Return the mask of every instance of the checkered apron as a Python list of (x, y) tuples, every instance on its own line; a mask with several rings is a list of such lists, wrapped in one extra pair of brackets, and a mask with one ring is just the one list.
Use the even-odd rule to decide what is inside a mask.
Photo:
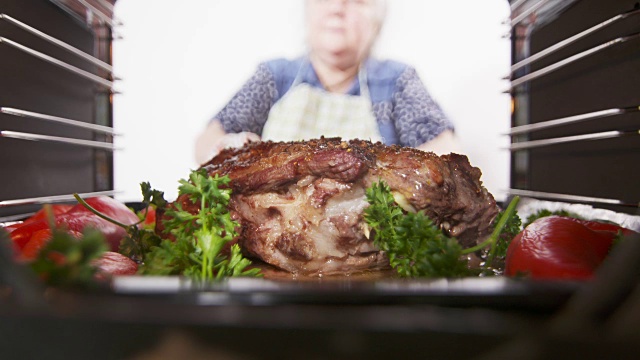
[(377, 123), (373, 112), (367, 84), (366, 71), (361, 68), (358, 75), (360, 84), (361, 96), (331, 93), (304, 83), (300, 83), (300, 70), (290, 89), (271, 109), (262, 133), (262, 140), (285, 141), (307, 140), (322, 137), (340, 137), (346, 140), (351, 139), (365, 139), (374, 142), (382, 140)]

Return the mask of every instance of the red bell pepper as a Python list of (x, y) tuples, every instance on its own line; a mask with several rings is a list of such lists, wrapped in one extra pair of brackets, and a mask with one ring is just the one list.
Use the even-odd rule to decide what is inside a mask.
[(629, 235), (635, 232), (613, 224), (594, 221), (579, 220), (574, 218), (555, 216), (550, 216), (538, 219), (528, 226), (512, 240), (507, 251), (505, 262), (505, 275), (512, 276), (523, 274), (535, 279), (588, 279), (593, 277), (595, 271), (608, 255), (614, 240), (618, 234)]
[(145, 228), (149, 227), (154, 228), (156, 223), (156, 210), (154, 206), (152, 205), (153, 206), (149, 206), (146, 210), (144, 209), (139, 212), (140, 216), (140, 217), (144, 215), (144, 219), (142, 223), (139, 224), (139, 228)]
[[(14, 223), (10, 225), (2, 227), (3, 229), (10, 233), (22, 226), (29, 223), (36, 222), (42, 220), (46, 220), (46, 211), (42, 208), (28, 218), (22, 221)], [(51, 204), (51, 211), (54, 217), (65, 213), (73, 207), (73, 205), (65, 204)]]
[[(99, 231), (105, 235), (110, 250), (117, 251), (121, 240), (126, 234), (126, 230), (119, 226), (105, 220), (94, 214), (81, 204), (77, 204), (63, 214), (59, 215), (55, 217), (55, 225), (58, 227), (63, 227), (74, 233), (80, 233), (87, 227), (91, 227)], [(124, 224), (129, 225), (138, 222), (139, 220), (135, 213), (122, 203), (107, 196), (100, 196), (96, 197), (84, 199), (89, 205), (101, 213)], [(16, 229), (10, 234), (15, 246), (21, 253), (36, 233), (40, 237), (33, 240), (41, 243), (31, 245), (32, 248), (39, 248), (44, 244), (43, 239), (47, 237), (41, 230), (49, 229), (49, 224), (47, 220), (38, 220), (23, 224), (22, 226)]]
[(21, 256), (21, 260), (31, 260), (35, 259), (39, 252), (42, 247), (51, 239), (52, 233), (50, 228), (46, 228), (35, 231), (30, 237), (28, 241), (22, 249)]
[[(54, 217), (65, 213), (72, 209), (75, 205), (67, 204), (51, 204), (51, 211)], [(47, 216), (46, 212), (44, 208), (42, 208), (33, 215), (24, 221), (24, 223), (36, 222), (37, 221), (46, 220), (46, 216)]]
[(18, 222), (13, 223), (10, 225), (6, 225), (0, 226), (0, 230), (1, 229), (9, 233), (9, 234), (11, 233), (18, 228), (24, 225), (24, 221), (20, 221)]

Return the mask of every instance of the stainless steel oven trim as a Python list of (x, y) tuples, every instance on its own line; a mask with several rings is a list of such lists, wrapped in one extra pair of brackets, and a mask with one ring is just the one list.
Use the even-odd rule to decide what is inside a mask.
[(548, 0), (540, 0), (539, 2), (533, 5), (512, 19), (510, 21), (510, 26), (513, 27), (539, 9), (548, 2), (550, 1)]
[(117, 26), (122, 25), (119, 21), (113, 20), (97, 8), (84, 0), (77, 0), (78, 2), (88, 10), (95, 14), (99, 17), (101, 21), (107, 24), (111, 28), (113, 28)]

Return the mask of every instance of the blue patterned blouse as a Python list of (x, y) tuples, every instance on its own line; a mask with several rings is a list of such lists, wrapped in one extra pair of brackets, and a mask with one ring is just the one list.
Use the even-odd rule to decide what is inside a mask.
[[(430, 96), (414, 68), (395, 61), (369, 59), (366, 63), (367, 81), (372, 102), (372, 107), (385, 145), (398, 144), (406, 146), (418, 146), (434, 138), (445, 130), (454, 128), (439, 106)], [(270, 109), (289, 89), (300, 70), (301, 81), (319, 88), (323, 88), (312, 66), (301, 57), (293, 60), (279, 59), (261, 63), (253, 75), (214, 118), (219, 120), (227, 133), (235, 133), (245, 131), (261, 134), (264, 125), (267, 120)], [(360, 95), (360, 85), (356, 78), (347, 94)]]

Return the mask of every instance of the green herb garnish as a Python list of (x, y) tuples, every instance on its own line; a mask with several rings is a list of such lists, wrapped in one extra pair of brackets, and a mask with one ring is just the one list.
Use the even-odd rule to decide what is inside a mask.
[(469, 268), (464, 255), (483, 249), (488, 249), (488, 258), (485, 264), (484, 272), (489, 272), (493, 259), (504, 254), (512, 233), (518, 233), (520, 220), (515, 213), (515, 207), (519, 199), (516, 197), (496, 221), (496, 225), (493, 233), (486, 241), (472, 248), (463, 249), (455, 238), (448, 237), (423, 212), (411, 213), (406, 213), (395, 202), (389, 186), (385, 182), (374, 183), (366, 191), (366, 196), (370, 206), (363, 211), (365, 220), (372, 231), (374, 243), (378, 248), (386, 253), (389, 258), (391, 266), (403, 277), (456, 277), (469, 276), (477, 272)]
[(378, 248), (386, 253), (389, 258), (391, 266), (403, 277), (456, 277), (468, 275), (469, 271), (465, 262), (461, 259), (462, 249), (455, 239), (446, 237), (424, 213), (411, 213), (405, 214), (395, 202), (389, 186), (382, 181), (368, 188), (366, 192), (367, 201), (371, 204), (364, 211), (366, 221), (373, 231), (374, 243)]
[(98, 230), (90, 229), (85, 230), (81, 238), (77, 239), (64, 229), (54, 228), (52, 232), (52, 238), (43, 247), (34, 261), (30, 263), (31, 268), (40, 276), (45, 283), (52, 286), (78, 288), (87, 288), (96, 286), (95, 275), (97, 271), (97, 267), (93, 262), (98, 259), (108, 250), (104, 236)]
[(140, 228), (138, 225), (143, 222), (144, 218), (133, 224), (128, 225), (122, 223), (103, 214), (91, 206), (77, 194), (73, 194), (78, 202), (94, 214), (105, 220), (121, 227), (126, 230), (126, 235), (120, 243), (119, 252), (124, 255), (139, 263), (142, 262), (145, 253), (149, 252), (153, 246), (159, 245), (161, 240), (159, 236), (156, 235), (152, 229), (146, 228)]
[(139, 263), (143, 262), (145, 255), (150, 252), (152, 248), (160, 245), (162, 240), (155, 232), (155, 224), (151, 226), (137, 226), (143, 222), (151, 206), (157, 209), (161, 209), (167, 206), (167, 202), (164, 198), (164, 192), (158, 190), (152, 189), (149, 182), (144, 182), (140, 184), (143, 197), (143, 203), (147, 205), (143, 211), (139, 212), (140, 222), (127, 228), (127, 236), (121, 242), (119, 249), (120, 253), (134, 260)]
[(188, 181), (181, 178), (178, 196), (186, 195), (193, 204), (199, 205), (199, 210), (195, 215), (183, 209), (178, 202), (173, 208), (168, 208), (165, 213), (168, 220), (164, 220), (165, 231), (173, 236), (175, 240), (164, 240), (157, 246), (152, 247), (151, 251), (145, 255), (141, 273), (159, 275), (182, 274), (200, 280), (211, 280), (229, 276), (260, 276), (259, 269), (245, 270), (251, 261), (243, 258), (237, 245), (231, 247), (230, 258), (220, 253), (224, 247), (238, 235), (235, 229), (240, 225), (231, 219), (228, 209), (231, 190), (225, 187), (230, 181), (229, 177), (209, 176), (205, 169), (192, 171)]
[[(498, 225), (503, 217), (507, 216), (506, 222), (503, 228), (500, 232), (499, 238), (496, 243), (496, 249), (494, 254), (496, 257), (503, 258), (506, 256), (506, 252), (509, 245), (511, 241), (518, 233), (522, 231), (522, 222), (514, 208), (512, 213), (508, 213), (507, 210), (501, 211), (496, 218), (494, 225)], [(512, 200), (518, 201), (518, 197), (516, 197)]]
[(520, 226), (521, 220), (517, 214), (516, 207), (519, 201), (519, 197), (515, 196), (504, 211), (499, 214), (494, 222), (494, 230), (488, 239), (481, 243), (473, 247), (464, 250), (462, 254), (469, 254), (484, 249), (488, 249), (482, 271), (482, 275), (496, 275), (495, 271), (498, 266), (496, 264), (496, 259), (503, 260), (506, 255), (507, 249), (511, 240), (520, 230)]

